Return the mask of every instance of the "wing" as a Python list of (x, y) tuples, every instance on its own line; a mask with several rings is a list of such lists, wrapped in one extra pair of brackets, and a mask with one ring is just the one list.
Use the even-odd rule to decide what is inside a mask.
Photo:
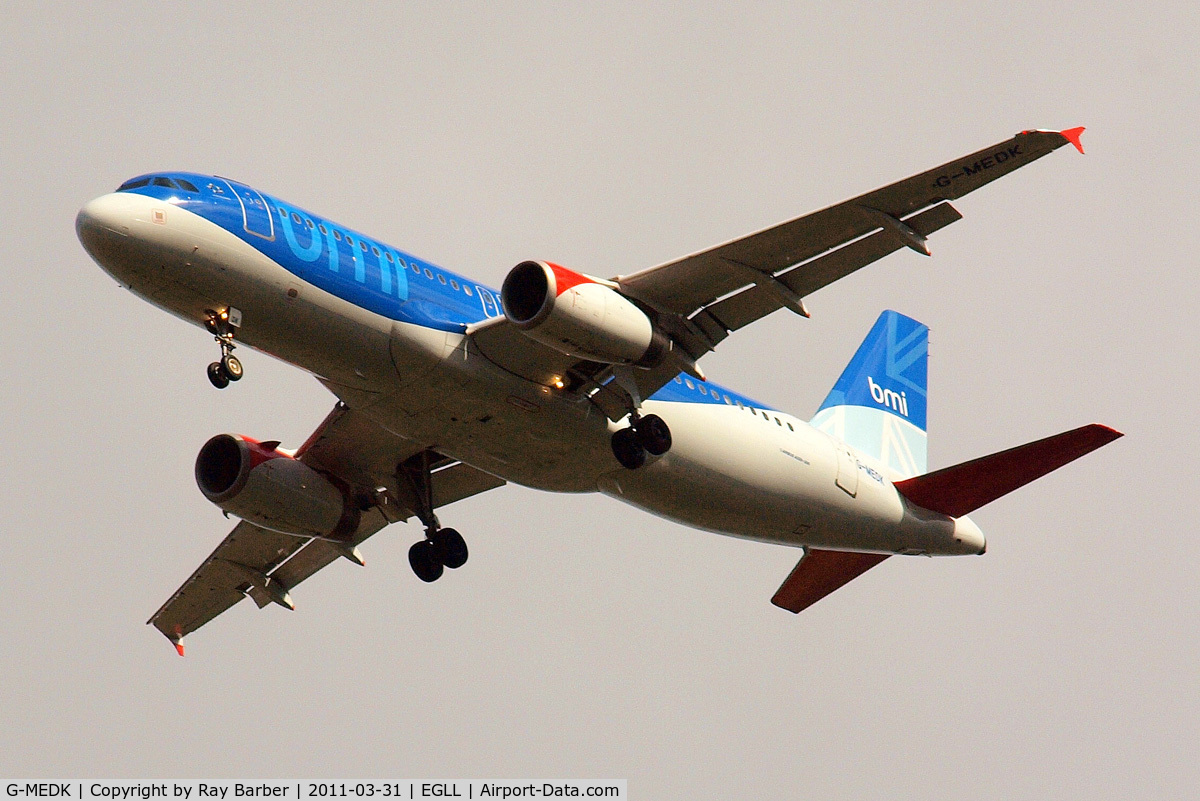
[[(725, 334), (786, 305), (894, 251), (906, 246), (928, 255), (925, 238), (962, 216), (948, 203), (1073, 141), (1077, 147), (1082, 128), (1063, 132), (1025, 131), (1010, 139), (935, 168), (843, 202), (677, 260), (617, 279), (623, 290), (657, 308), (688, 317), (707, 311), (703, 325), (713, 321)], [(748, 290), (754, 297), (735, 301), (740, 295), (720, 300), (740, 290)]]
[[(339, 403), (296, 454), (297, 459), (370, 497), (373, 505), (363, 513), (357, 530), (345, 542), (290, 536), (241, 521), (191, 576), (148, 621), (172, 641), (183, 655), (182, 638), (248, 596), (261, 608), (273, 603), (293, 609), (290, 590), (329, 564), (343, 558), (360, 565), (364, 563), (357, 546), (390, 523), (408, 519), (415, 513), (394, 499), (404, 497), (396, 478), (397, 465), (424, 450), (423, 446), (396, 436)], [(432, 490), (435, 508), (505, 484), (501, 479), (438, 454), (433, 454)]]
[[(644, 271), (614, 278), (623, 293), (656, 310), (660, 326), (694, 362), (734, 331), (783, 307), (807, 317), (803, 297), (905, 246), (928, 256), (927, 236), (962, 217), (950, 202), (1071, 142), (1081, 153), (1081, 127), (1060, 132), (1031, 130), (930, 170), (826, 208)], [(608, 387), (600, 398), (619, 390), (607, 382), (605, 366), (575, 361), (529, 339), (500, 317), (474, 327), (473, 336), (484, 356), (519, 375), (547, 385), (556, 377), (578, 375), (580, 387)], [(660, 368), (633, 371), (639, 394), (646, 398), (677, 374), (679, 363), (669, 360)]]

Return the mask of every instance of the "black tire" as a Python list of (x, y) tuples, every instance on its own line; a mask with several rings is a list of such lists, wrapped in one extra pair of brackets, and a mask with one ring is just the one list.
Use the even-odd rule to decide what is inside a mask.
[(411, 568), (420, 580), (428, 583), (436, 581), (443, 573), (443, 566), (436, 547), (432, 541), (422, 539), (411, 547), (408, 555)]
[(229, 385), (230, 379), (224, 368), (220, 362), (212, 362), (207, 369), (207, 376), (212, 385), (218, 389), (224, 389)]
[(619, 430), (612, 435), (611, 442), (612, 451), (619, 463), (627, 469), (633, 470), (642, 466), (646, 460), (646, 451), (641, 443), (637, 434), (632, 428), (625, 428)]
[(656, 456), (664, 454), (672, 447), (672, 437), (669, 427), (662, 418), (654, 414), (650, 414), (640, 418), (634, 428), (640, 442), (647, 452)]
[(239, 359), (231, 354), (226, 354), (221, 361), (221, 365), (230, 381), (239, 381), (245, 373)]
[(468, 547), (464, 539), (458, 531), (449, 527), (438, 531), (431, 535), (431, 539), (437, 550), (442, 564), (447, 568), (456, 569), (462, 566), (467, 562), (469, 555)]

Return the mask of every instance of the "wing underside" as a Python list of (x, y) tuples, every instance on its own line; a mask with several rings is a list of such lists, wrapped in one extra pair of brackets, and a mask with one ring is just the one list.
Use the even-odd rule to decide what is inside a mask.
[[(148, 621), (172, 641), (182, 654), (182, 639), (248, 596), (261, 608), (273, 603), (290, 609), (294, 606), (289, 592), (306, 579), (339, 559), (364, 564), (357, 546), (391, 523), (408, 519), (414, 512), (395, 500), (404, 496), (396, 482), (397, 465), (425, 449), (382, 428), (339, 404), (295, 455), (303, 463), (365, 493), (374, 503), (363, 512), (358, 528), (345, 541), (298, 537), (266, 529), (244, 521), (238, 523), (216, 549)], [(437, 508), (505, 484), (503, 480), (436, 453), (431, 453), (431, 482), (433, 506)]]

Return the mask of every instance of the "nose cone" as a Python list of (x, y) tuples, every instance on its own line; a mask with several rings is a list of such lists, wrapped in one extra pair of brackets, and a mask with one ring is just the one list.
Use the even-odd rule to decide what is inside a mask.
[(77, 214), (76, 223), (77, 235), (81, 243), (92, 257), (102, 264), (106, 263), (105, 256), (109, 255), (114, 246), (119, 246), (121, 241), (129, 236), (129, 228), (133, 215), (131, 205), (127, 197), (117, 193), (112, 193), (97, 198), (84, 205)]
[(154, 200), (137, 193), (109, 193), (90, 201), (81, 208), (76, 219), (77, 236), (85, 249), (98, 264), (120, 281), (128, 282), (137, 269), (145, 243), (137, 241), (144, 236), (147, 226), (140, 224), (150, 222)]
[(980, 555), (986, 552), (986, 538), (978, 526), (966, 516), (955, 519), (954, 541), (962, 548), (961, 553), (965, 554)]

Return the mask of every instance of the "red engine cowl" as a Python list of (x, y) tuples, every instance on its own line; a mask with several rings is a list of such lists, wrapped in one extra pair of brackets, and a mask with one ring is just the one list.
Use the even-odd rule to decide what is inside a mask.
[(359, 509), (346, 492), (318, 472), (275, 448), (277, 443), (262, 443), (240, 435), (221, 434), (212, 438), (202, 447), (195, 464), (195, 476), (201, 492), (218, 507), (254, 525), (292, 535), (344, 541), (357, 529), (360, 517)]
[(569, 356), (610, 364), (631, 364), (651, 367), (661, 361), (667, 341), (644, 311), (618, 292), (613, 284), (547, 262), (525, 261), (513, 268), (504, 281), (501, 292), (505, 316), (529, 337)]

